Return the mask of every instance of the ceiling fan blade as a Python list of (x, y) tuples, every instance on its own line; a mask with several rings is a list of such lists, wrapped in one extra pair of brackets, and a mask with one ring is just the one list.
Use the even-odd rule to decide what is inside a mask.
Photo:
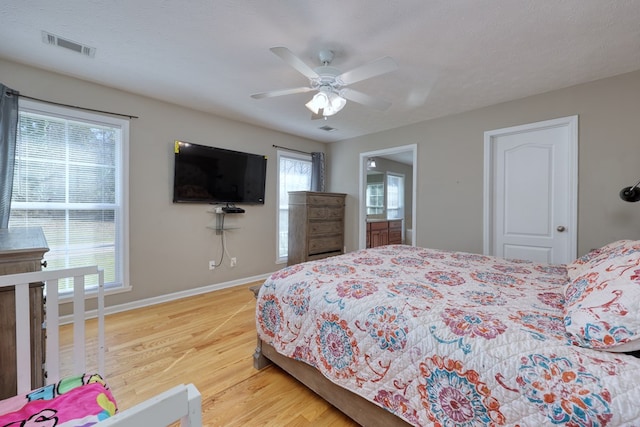
[(319, 75), (309, 66), (286, 47), (272, 47), (270, 50), (290, 65), (299, 72), (307, 77), (307, 78), (312, 79), (319, 78)]
[(297, 88), (285, 89), (281, 90), (277, 90), (259, 93), (250, 95), (255, 99), (260, 99), (274, 97), (287, 95), (301, 93), (309, 92), (315, 90), (310, 87), (299, 87)]
[(344, 88), (340, 91), (340, 95), (346, 99), (357, 103), (383, 111), (387, 109), (391, 106), (391, 102), (378, 98), (374, 97), (358, 91), (354, 90), (350, 88)]
[(357, 82), (396, 70), (399, 67), (391, 57), (387, 56), (368, 63), (345, 72), (336, 77), (345, 85), (348, 85)]

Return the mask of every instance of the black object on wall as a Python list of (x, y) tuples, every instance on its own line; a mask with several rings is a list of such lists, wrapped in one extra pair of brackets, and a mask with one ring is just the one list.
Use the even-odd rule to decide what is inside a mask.
[(640, 190), (639, 186), (640, 184), (639, 180), (635, 185), (630, 187), (626, 187), (621, 190), (619, 194), (621, 199), (627, 202), (636, 202), (640, 201)]

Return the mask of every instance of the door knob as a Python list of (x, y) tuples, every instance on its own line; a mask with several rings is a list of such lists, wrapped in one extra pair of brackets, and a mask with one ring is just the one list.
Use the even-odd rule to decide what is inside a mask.
[(563, 232), (567, 229), (565, 227), (561, 225), (562, 226), (558, 226), (557, 229), (558, 232)]

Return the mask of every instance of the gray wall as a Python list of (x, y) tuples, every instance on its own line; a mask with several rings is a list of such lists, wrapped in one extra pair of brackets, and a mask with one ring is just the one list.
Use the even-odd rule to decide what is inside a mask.
[[(130, 121), (130, 176), (129, 180), (130, 236), (130, 282), (134, 289), (130, 292), (108, 296), (107, 305), (122, 304), (208, 285), (227, 282), (272, 272), (283, 266), (276, 264), (276, 150), (273, 144), (306, 151), (325, 151), (325, 144), (226, 119), (76, 79), (6, 61), (0, 59), (0, 81), (25, 95), (63, 103), (140, 116)], [(229, 253), (237, 258), (238, 265), (231, 269), (227, 259), (222, 267), (208, 271), (208, 260), (218, 260), (221, 253), (221, 238), (205, 226), (216, 220), (215, 216), (207, 212), (209, 205), (172, 204), (173, 162), (173, 142), (177, 139), (203, 144), (268, 155), (266, 194), (266, 204), (246, 207), (246, 214), (227, 217), (228, 223), (233, 222), (241, 228), (225, 234)]]
[[(275, 264), (276, 154), (273, 144), (306, 151), (326, 151), (328, 164), (328, 191), (347, 192), (346, 223), (347, 251), (358, 248), (358, 172), (359, 152), (418, 143), (417, 233), (419, 246), (482, 252), (483, 131), (571, 115), (579, 114), (579, 253), (620, 238), (640, 239), (640, 204), (623, 203), (617, 196), (621, 188), (635, 183), (640, 176), (640, 71), (452, 116), (424, 122), (390, 131), (328, 145), (238, 122), (0, 59), (0, 82), (27, 95), (69, 104), (141, 116), (131, 121), (130, 150), (130, 264), (132, 291), (108, 297), (108, 305), (119, 304), (268, 273), (282, 267)], [(226, 234), (229, 252), (239, 260), (233, 269), (226, 264), (210, 273), (207, 262), (220, 256), (220, 237), (205, 226), (214, 220), (206, 205), (174, 205), (171, 201), (173, 159), (172, 143), (176, 139), (269, 155), (266, 205), (248, 206), (246, 214), (233, 219), (241, 229)]]
[(418, 145), (417, 229), (418, 246), (477, 252), (482, 252), (483, 218), (483, 140), (485, 131), (572, 115), (579, 115), (578, 255), (617, 239), (640, 239), (640, 203), (627, 203), (620, 200), (618, 194), (621, 188), (635, 184), (640, 178), (640, 71), (618, 76), (447, 117), (431, 120), (385, 132), (335, 143), (330, 145), (332, 191), (347, 192), (347, 251), (358, 248), (358, 170), (353, 167), (359, 160), (359, 153), (414, 143)]

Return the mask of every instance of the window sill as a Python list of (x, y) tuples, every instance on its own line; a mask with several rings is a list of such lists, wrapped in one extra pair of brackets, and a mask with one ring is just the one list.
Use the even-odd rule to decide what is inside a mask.
[[(118, 294), (132, 291), (132, 286), (121, 286), (119, 287), (114, 287), (107, 289), (105, 287), (104, 296), (114, 295)], [(73, 302), (73, 294), (71, 293), (59, 296), (59, 304), (64, 304)], [(85, 292), (85, 300), (92, 299), (97, 297), (97, 289), (90, 289)]]

